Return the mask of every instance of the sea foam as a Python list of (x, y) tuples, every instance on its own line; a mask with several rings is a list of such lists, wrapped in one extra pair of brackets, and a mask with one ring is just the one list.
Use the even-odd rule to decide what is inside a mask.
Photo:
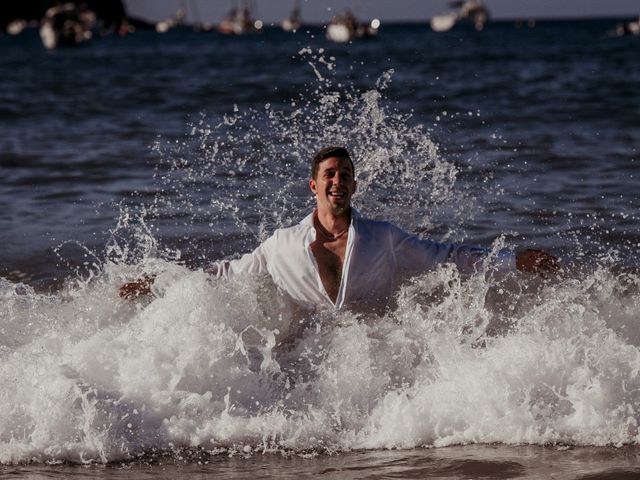
[[(116, 292), (126, 267), (110, 265), (96, 282), (50, 296), (37, 294), (24, 286), (2, 281), (3, 327), (0, 408), (0, 461), (5, 462), (44, 461), (111, 461), (132, 458), (153, 451), (197, 447), (210, 451), (307, 451), (330, 452), (359, 448), (404, 448), (472, 443), (614, 445), (637, 444), (640, 358), (638, 335), (627, 328), (638, 307), (637, 290), (611, 297), (600, 293), (619, 281), (602, 269), (582, 280), (566, 279), (540, 284), (530, 299), (514, 287), (538, 280), (513, 278), (491, 281), (481, 274), (466, 280), (447, 267), (414, 279), (398, 291), (397, 306), (382, 316), (326, 311), (304, 318), (287, 318), (286, 298), (261, 277), (226, 283), (173, 265), (153, 298), (121, 303)], [(489, 300), (499, 289), (504, 297), (498, 302)], [(621, 306), (618, 314), (612, 313), (612, 302)], [(511, 312), (506, 320), (499, 310)]]

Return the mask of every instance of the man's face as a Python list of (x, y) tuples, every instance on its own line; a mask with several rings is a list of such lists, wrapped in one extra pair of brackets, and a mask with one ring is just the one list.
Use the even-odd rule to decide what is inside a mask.
[(349, 159), (345, 158), (329, 157), (320, 163), (316, 178), (310, 180), (309, 184), (311, 189), (316, 195), (318, 210), (323, 213), (331, 213), (335, 215), (339, 215), (345, 213), (350, 207), (351, 198), (356, 189), (356, 183), (354, 179), (354, 173)]

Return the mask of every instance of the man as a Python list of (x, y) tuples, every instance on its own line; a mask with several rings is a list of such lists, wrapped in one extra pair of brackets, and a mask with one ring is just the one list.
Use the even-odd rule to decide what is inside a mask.
[[(399, 278), (404, 274), (417, 274), (433, 269), (441, 263), (454, 262), (462, 272), (471, 273), (477, 270), (491, 252), (480, 247), (432, 242), (405, 232), (391, 223), (364, 219), (351, 205), (351, 199), (356, 189), (353, 163), (347, 150), (342, 147), (328, 147), (320, 150), (313, 158), (309, 185), (316, 198), (316, 209), (297, 225), (275, 231), (273, 235), (252, 252), (236, 260), (215, 263), (204, 270), (218, 277), (230, 278), (242, 274), (268, 273), (277, 285), (299, 303), (309, 307), (324, 306), (361, 310), (378, 308), (386, 305), (393, 294)], [(556, 258), (538, 250), (527, 250), (516, 253), (504, 250), (491, 259), (494, 267), (500, 270), (518, 270), (542, 274), (550, 273), (558, 269)], [(148, 293), (153, 279), (147, 278), (122, 286), (120, 296), (127, 297)]]

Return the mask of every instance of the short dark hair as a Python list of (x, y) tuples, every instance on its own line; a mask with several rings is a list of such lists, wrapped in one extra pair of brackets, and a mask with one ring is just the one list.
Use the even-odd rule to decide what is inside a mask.
[(345, 147), (339, 146), (329, 146), (321, 149), (313, 156), (311, 164), (311, 178), (314, 179), (316, 178), (319, 168), (320, 163), (329, 158), (333, 157), (340, 158), (344, 158), (348, 159), (351, 165), (352, 171), (355, 177), (355, 170), (353, 162), (348, 151)]

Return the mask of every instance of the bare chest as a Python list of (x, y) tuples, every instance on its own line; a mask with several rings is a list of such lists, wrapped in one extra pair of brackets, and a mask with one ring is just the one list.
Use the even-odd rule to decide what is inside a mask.
[(331, 300), (335, 303), (337, 298), (341, 282), (347, 242), (345, 237), (332, 242), (315, 241), (310, 245), (317, 264), (321, 280), (326, 292)]

